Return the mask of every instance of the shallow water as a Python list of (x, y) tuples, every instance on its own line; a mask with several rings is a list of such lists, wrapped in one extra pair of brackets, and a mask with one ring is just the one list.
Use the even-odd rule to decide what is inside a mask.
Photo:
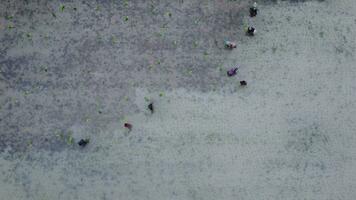
[[(355, 67), (356, 3), (350, 0), (327, 1), (259, 1), (260, 12), (256, 18), (248, 18), (248, 3), (244, 1), (227, 1), (141, 2), (137, 1), (116, 3), (106, 2), (68, 3), (52, 2), (47, 5), (43, 2), (7, 2), (0, 4), (0, 42), (1, 91), (0, 152), (0, 199), (237, 199), (354, 199), (356, 182), (356, 146)], [(243, 35), (243, 28), (247, 23), (257, 27), (257, 33), (253, 38)], [(223, 49), (223, 41), (228, 38), (237, 42), (237, 48), (231, 51)], [(226, 71), (238, 64), (240, 69), (235, 77), (226, 77)], [(81, 138), (90, 138), (90, 143), (83, 149), (76, 144)], [(153, 102), (155, 110), (152, 115), (147, 108), (148, 102)], [(123, 127), (126, 121), (134, 126), (130, 132)], [(241, 80), (247, 80), (246, 88), (239, 85)]]

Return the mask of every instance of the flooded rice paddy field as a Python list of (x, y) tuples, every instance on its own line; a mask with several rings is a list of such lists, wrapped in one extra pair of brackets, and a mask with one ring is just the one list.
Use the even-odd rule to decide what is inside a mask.
[[(240, 0), (189, 0), (55, 1), (0, 0), (0, 200), (90, 199), (217, 199), (350, 200), (356, 196), (356, 92), (356, 51), (356, 2), (352, 0), (297, 1), (259, 0), (257, 17), (251, 18), (248, 12), (254, 1)], [(251, 25), (257, 29), (255, 36), (245, 36), (245, 29)], [(237, 48), (230, 50), (223, 45), (226, 40), (236, 42)], [(238, 66), (237, 75), (229, 77), (226, 71)], [(77, 145), (82, 138), (90, 141), (85, 145)], [(248, 85), (242, 86), (240, 81), (246, 81)], [(153, 113), (147, 106), (153, 104)]]

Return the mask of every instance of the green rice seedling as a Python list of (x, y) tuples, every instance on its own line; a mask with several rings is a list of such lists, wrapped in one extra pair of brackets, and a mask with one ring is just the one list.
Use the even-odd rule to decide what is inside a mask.
[(196, 48), (198, 47), (198, 42), (196, 41), (193, 42), (193, 47)]
[(191, 76), (193, 72), (192, 70), (189, 70), (188, 69), (187, 74)]
[(111, 39), (112, 44), (116, 44), (118, 42), (116, 36), (112, 36)]
[(33, 140), (29, 140), (27, 143), (29, 147), (32, 147), (33, 142), (31, 141)]
[(24, 92), (24, 96), (28, 96), (30, 93), (31, 92), (27, 90)]
[(45, 66), (41, 66), (41, 71), (48, 72), (48, 68)]
[(123, 2), (125, 7), (129, 6), (128, 5), (128, 0), (124, 0), (124, 2)]
[(60, 7), (60, 11), (63, 12), (65, 8), (65, 5), (61, 5)]
[(12, 20), (13, 18), (13, 16), (11, 15), (6, 15), (5, 18), (7, 20)]
[(153, 70), (154, 66), (155, 65), (151, 64), (148, 66), (149, 70)]
[(63, 134), (58, 131), (55, 133), (56, 137), (60, 140), (63, 140)]
[(71, 133), (67, 136), (67, 140), (66, 141), (68, 145), (72, 145), (74, 142), (74, 138), (73, 138)]
[(151, 5), (151, 14), (156, 15), (158, 13), (156, 13), (154, 5)]

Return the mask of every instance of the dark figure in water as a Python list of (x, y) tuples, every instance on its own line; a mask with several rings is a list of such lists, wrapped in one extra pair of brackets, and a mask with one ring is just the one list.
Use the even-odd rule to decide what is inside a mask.
[(150, 103), (148, 106), (148, 108), (151, 112), (152, 114), (154, 112), (154, 108), (153, 103)]
[(227, 74), (229, 77), (234, 76), (238, 73), (237, 72), (238, 68), (236, 67), (237, 68), (233, 68), (227, 71)]
[(242, 86), (246, 86), (247, 84), (248, 83), (244, 80), (242, 81), (240, 81), (240, 85)]
[(250, 17), (254, 17), (257, 16), (258, 9), (257, 8), (257, 3), (255, 2), (252, 7), (251, 7), (249, 11), (250, 13)]
[(89, 139), (81, 139), (78, 143), (79, 146), (84, 147), (89, 143)]
[(124, 126), (126, 128), (130, 130), (128, 131), (131, 131), (133, 126), (129, 123), (125, 123)]
[(237, 47), (236, 43), (228, 41), (225, 41), (225, 48), (230, 49), (232, 49)]
[(251, 7), (249, 11), (250, 13), (250, 17), (254, 17), (257, 16), (258, 9), (254, 7)]
[(248, 27), (246, 34), (249, 36), (254, 36), (256, 32), (256, 29), (253, 27)]

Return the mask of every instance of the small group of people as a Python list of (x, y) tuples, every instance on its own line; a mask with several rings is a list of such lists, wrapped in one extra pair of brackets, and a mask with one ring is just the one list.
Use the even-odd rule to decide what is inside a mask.
[[(249, 13), (250, 17), (256, 17), (258, 12), (257, 4), (255, 1), (251, 8), (250, 6)], [(254, 36), (256, 34), (256, 30), (254, 27), (250, 26), (248, 26), (246, 31), (246, 35), (250, 36)], [(233, 49), (237, 47), (236, 43), (234, 42), (229, 41), (225, 41), (225, 48), (229, 49)], [(237, 73), (238, 67), (234, 67), (227, 71), (227, 76), (232, 77), (230, 76), (235, 76)], [(240, 83), (241, 86), (246, 86), (247, 84), (248, 83), (244, 80), (240, 81)]]
[[(255, 2), (251, 8), (250, 6), (249, 13), (250, 17), (256, 17), (258, 12), (257, 3)], [(246, 35), (250, 36), (254, 36), (256, 34), (256, 30), (254, 27), (250, 26), (249, 26), (246, 31)], [(229, 49), (233, 49), (237, 47), (236, 43), (234, 42), (229, 41), (225, 41), (225, 48)], [(229, 77), (234, 76), (237, 74), (238, 67), (235, 67), (227, 71), (227, 74)], [(133, 127), (133, 125), (127, 122), (125, 124), (124, 122), (124, 127), (129, 131), (131, 131)], [(153, 102), (150, 102), (147, 107), (153, 115), (154, 111)], [(244, 80), (240, 81), (240, 83), (241, 86), (246, 86), (247, 84), (248, 83)], [(81, 143), (87, 145), (85, 144), (87, 143), (83, 142)]]

